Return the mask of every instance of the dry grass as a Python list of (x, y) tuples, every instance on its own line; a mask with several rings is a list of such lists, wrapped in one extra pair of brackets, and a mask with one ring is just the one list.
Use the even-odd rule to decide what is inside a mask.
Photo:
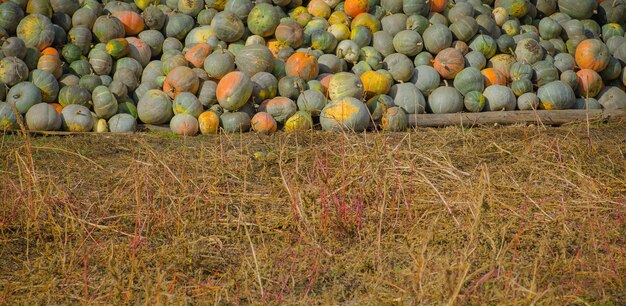
[(488, 304), (603, 304), (626, 304), (626, 123), (607, 125), (578, 125), (541, 129), (533, 127), (419, 129), (410, 133), (392, 134), (377, 133), (344, 135), (318, 132), (261, 137), (253, 134), (182, 138), (153, 133), (123, 136), (28, 137), (4, 135), (0, 144), (0, 305), (60, 304), (342, 304), (347, 305)]

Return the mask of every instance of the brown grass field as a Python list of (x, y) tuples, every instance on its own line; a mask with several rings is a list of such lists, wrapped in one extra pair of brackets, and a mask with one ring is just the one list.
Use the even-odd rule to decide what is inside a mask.
[(558, 127), (514, 126), (509, 127), (416, 129), (408, 133), (341, 134), (320, 132), (266, 136), (251, 134), (186, 138), (155, 132), (121, 135), (26, 136), (0, 133), (0, 305), (120, 305), (125, 304), (172, 305), (283, 305), (626, 305), (626, 122), (606, 124), (575, 124)]

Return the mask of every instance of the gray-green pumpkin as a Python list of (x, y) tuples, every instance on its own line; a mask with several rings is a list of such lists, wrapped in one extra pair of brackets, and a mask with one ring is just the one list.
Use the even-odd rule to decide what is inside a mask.
[(62, 122), (61, 117), (54, 107), (49, 104), (45, 103), (40, 103), (31, 107), (26, 114), (25, 119), (26, 124), (29, 130), (34, 131), (52, 131), (57, 130), (61, 128)]
[(425, 113), (426, 109), (426, 100), (420, 90), (416, 86), (411, 83), (400, 83), (392, 86), (390, 91), (389, 96), (393, 98), (394, 105), (401, 107), (408, 114)]
[(482, 92), (484, 88), (484, 77), (478, 69), (473, 67), (467, 67), (462, 70), (455, 76), (454, 81), (454, 87), (463, 95), (471, 91), (477, 91)]
[(464, 101), (463, 97), (459, 91), (453, 87), (443, 86), (434, 90), (428, 97), (428, 104), (431, 111), (436, 114), (450, 113), (454, 113), (461, 112), (464, 106)]
[(154, 89), (147, 91), (138, 102), (137, 109), (138, 118), (144, 123), (157, 125), (168, 123), (174, 114), (171, 101), (167, 94), (160, 90)]
[(19, 113), (24, 114), (34, 105), (42, 102), (42, 97), (41, 92), (37, 86), (31, 82), (21, 82), (10, 89), (7, 96), (7, 102), (12, 105), (14, 105)]
[(91, 113), (87, 107), (80, 105), (76, 104), (72, 104), (63, 108), (61, 115), (62, 122), (62, 126), (65, 131), (76, 132), (87, 132), (91, 131), (95, 123)]
[(110, 118), (118, 112), (118, 103), (116, 99), (109, 89), (105, 86), (102, 85), (95, 88), (92, 93), (92, 99), (93, 107), (94, 111), (99, 118), (108, 119)]

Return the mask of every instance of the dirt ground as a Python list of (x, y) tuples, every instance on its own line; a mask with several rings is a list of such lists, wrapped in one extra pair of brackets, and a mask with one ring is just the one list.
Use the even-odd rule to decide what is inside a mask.
[(521, 126), (474, 128), (417, 129), (407, 133), (379, 133), (347, 134), (315, 132), (262, 136), (250, 133), (186, 138), (152, 132), (125, 135), (25, 136), (13, 134), (0, 135), (0, 305), (109, 304), (245, 305), (249, 304), (362, 305), (530, 305), (626, 305), (626, 123), (556, 126), (552, 127)]

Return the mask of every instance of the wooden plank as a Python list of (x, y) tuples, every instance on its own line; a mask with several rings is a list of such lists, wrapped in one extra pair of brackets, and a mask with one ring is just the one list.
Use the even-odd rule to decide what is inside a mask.
[(409, 126), (414, 127), (429, 127), (462, 126), (469, 127), (481, 125), (501, 124), (504, 125), (525, 123), (529, 124), (560, 125), (573, 122), (583, 122), (588, 120), (591, 122), (601, 121), (608, 122), (626, 121), (626, 109), (618, 109), (616, 110), (548, 110), (526, 111), (509, 111), (470, 113), (438, 114), (417, 114), (409, 115)]

